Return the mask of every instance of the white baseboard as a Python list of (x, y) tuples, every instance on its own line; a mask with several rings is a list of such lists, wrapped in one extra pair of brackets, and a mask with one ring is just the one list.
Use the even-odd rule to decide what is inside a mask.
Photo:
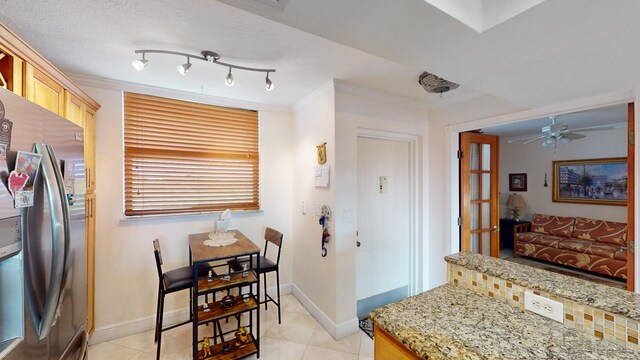
[(295, 285), (292, 285), (292, 293), (296, 298), (307, 310), (334, 339), (339, 340), (358, 331), (358, 319), (354, 317), (354, 318), (336, 325), (320, 308)]
[[(93, 345), (140, 333), (153, 330), (155, 326), (155, 315), (153, 315), (115, 324), (104, 326), (96, 329), (90, 339), (88, 344)], [(163, 323), (164, 327), (179, 323), (189, 319), (189, 307), (164, 312)], [(281, 296), (292, 293), (292, 284), (282, 284), (280, 288)], [(277, 292), (275, 287), (271, 287), (267, 289), (269, 294), (274, 297)]]

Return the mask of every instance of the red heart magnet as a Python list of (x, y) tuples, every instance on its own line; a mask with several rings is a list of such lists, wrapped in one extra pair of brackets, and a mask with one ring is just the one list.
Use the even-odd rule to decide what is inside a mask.
[(15, 193), (23, 188), (27, 182), (29, 178), (29, 176), (25, 173), (18, 174), (16, 171), (12, 171), (9, 176), (8, 181), (8, 185), (9, 189), (13, 196), (15, 196)]

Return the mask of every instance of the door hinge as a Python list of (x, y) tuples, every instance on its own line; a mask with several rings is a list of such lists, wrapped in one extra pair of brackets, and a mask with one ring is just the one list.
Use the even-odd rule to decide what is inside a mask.
[(458, 217), (457, 221), (458, 225), (458, 226), (462, 226), (463, 224), (463, 219), (462, 217)]
[(633, 240), (629, 242), (629, 246), (628, 251), (633, 254), (635, 253), (635, 240), (634, 242)]
[(635, 143), (635, 133), (634, 131), (630, 131), (628, 134), (628, 144), (630, 145), (634, 145)]
[(457, 158), (460, 159), (463, 157), (463, 152), (462, 150), (458, 150), (457, 153)]

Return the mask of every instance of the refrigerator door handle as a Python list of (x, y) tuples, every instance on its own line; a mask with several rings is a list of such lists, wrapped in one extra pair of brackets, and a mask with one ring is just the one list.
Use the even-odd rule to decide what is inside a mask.
[(88, 333), (83, 325), (70, 342), (67, 347), (60, 356), (58, 360), (85, 360), (86, 356), (88, 344)]
[(60, 171), (52, 147), (42, 144), (34, 144), (35, 152), (42, 155), (41, 167), (44, 189), (49, 199), (49, 211), (51, 219), (52, 245), (51, 274), (43, 313), (39, 320), (32, 310), (32, 318), (39, 339), (42, 340), (47, 337), (56, 320), (64, 286), (70, 237), (68, 209), (64, 200), (64, 189), (61, 183)]

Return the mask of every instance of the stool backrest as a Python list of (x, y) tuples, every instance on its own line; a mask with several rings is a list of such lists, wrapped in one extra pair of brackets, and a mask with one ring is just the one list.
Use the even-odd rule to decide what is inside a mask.
[(269, 243), (273, 243), (276, 246), (278, 246), (278, 250), (276, 264), (279, 265), (280, 254), (282, 246), (281, 245), (283, 237), (282, 233), (279, 232), (271, 228), (267, 227), (265, 231), (265, 239), (264, 258), (267, 254), (267, 248)]
[(155, 260), (158, 274), (160, 280), (162, 283), (163, 277), (162, 266), (163, 262), (160, 248), (159, 241), (158, 239), (154, 239), (153, 243)]

